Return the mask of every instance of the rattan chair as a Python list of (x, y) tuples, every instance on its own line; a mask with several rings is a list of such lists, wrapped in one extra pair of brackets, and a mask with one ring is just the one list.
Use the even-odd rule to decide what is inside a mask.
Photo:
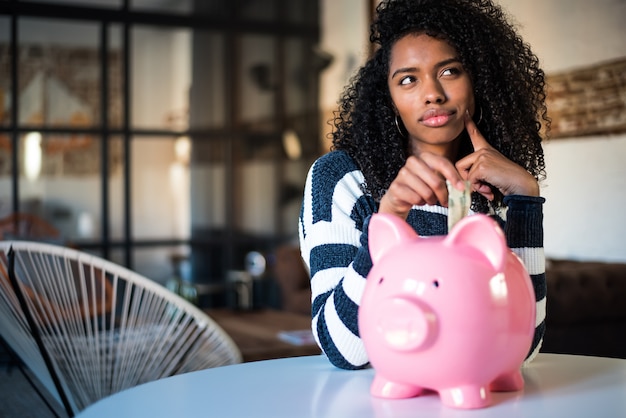
[(238, 363), (242, 361), (241, 353), (228, 335), (209, 317), (196, 307), (159, 284), (127, 269), (101, 258), (68, 248), (49, 244), (21, 241), (1, 241), (0, 246), (0, 335), (31, 371), (72, 416), (97, 400), (127, 388), (169, 376), (201, 369)]

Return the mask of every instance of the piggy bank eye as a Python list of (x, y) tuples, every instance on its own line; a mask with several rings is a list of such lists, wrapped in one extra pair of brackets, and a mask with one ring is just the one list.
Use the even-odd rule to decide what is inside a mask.
[(437, 280), (433, 280), (432, 284), (434, 288), (438, 288), (439, 286), (439, 281)]
[(378, 283), (379, 285), (383, 283), (384, 279), (384, 277), (380, 277), (378, 281)]

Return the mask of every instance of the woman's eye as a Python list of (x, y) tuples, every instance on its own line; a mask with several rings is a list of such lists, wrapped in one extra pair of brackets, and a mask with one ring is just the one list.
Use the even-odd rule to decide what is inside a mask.
[(406, 76), (400, 80), (400, 85), (408, 85), (415, 81), (415, 78), (411, 76)]
[(442, 71), (442, 75), (445, 76), (456, 75), (460, 73), (460, 70), (457, 68), (447, 68)]

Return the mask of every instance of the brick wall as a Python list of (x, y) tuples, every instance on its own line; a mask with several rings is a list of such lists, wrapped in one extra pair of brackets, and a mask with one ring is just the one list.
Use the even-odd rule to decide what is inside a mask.
[(626, 132), (626, 57), (622, 59), (556, 74), (547, 75), (547, 98), (548, 114), (552, 121), (550, 138), (573, 137)]

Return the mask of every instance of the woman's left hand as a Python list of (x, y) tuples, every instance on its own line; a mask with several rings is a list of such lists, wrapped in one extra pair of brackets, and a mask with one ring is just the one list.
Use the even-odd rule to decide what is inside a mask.
[(465, 119), (465, 125), (474, 149), (474, 152), (458, 161), (456, 167), (461, 176), (471, 183), (472, 190), (478, 192), (489, 200), (495, 198), (491, 187), (495, 187), (505, 196), (515, 194), (529, 196), (539, 196), (539, 186), (537, 180), (524, 168), (505, 157), (489, 144), (479, 131), (476, 125), (467, 113)]

